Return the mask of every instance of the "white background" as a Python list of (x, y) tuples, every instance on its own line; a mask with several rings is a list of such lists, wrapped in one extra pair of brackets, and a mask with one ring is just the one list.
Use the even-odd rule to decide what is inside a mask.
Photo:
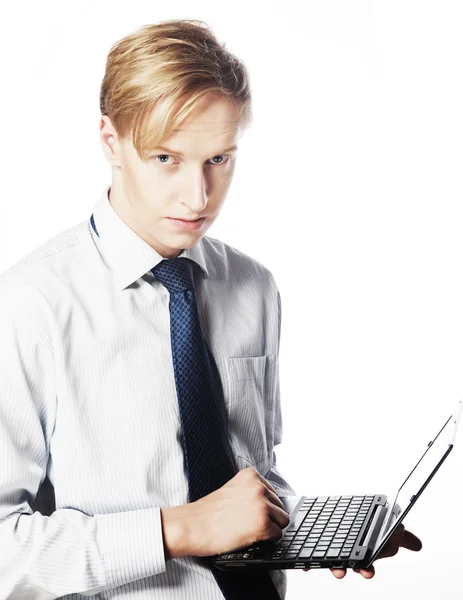
[[(282, 297), (280, 372), (284, 430), (282, 445), (277, 448), (278, 466), (298, 494), (314, 495), (381, 492), (392, 495), (463, 394), (463, 241), (462, 232), (463, 94), (463, 5), (459, 1), (390, 0), (378, 1), (192, 2), (27, 1), (1, 8), (1, 132), (0, 273), (53, 235), (89, 217), (112, 173), (99, 144), (99, 89), (110, 45), (142, 24), (172, 18), (203, 19), (250, 70), (255, 121), (241, 141), (235, 177), (221, 214), (208, 233), (249, 254), (272, 269)], [(463, 432), (455, 448), (404, 523), (424, 541), (419, 554), (403, 549), (394, 557), (376, 562), (376, 576), (368, 581), (351, 571), (340, 581), (328, 571), (288, 571), (288, 600), (303, 598), (399, 600), (409, 598), (457, 600), (463, 596), (461, 573), (463, 531), (462, 502)]]

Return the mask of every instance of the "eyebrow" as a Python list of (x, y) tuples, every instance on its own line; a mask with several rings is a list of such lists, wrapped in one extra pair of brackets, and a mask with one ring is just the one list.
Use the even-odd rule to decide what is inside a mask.
[[(167, 152), (165, 153), (177, 155), (184, 157), (184, 154), (178, 151), (173, 150), (163, 146), (159, 146), (155, 148), (154, 148), (153, 152), (157, 150), (161, 150)], [(217, 153), (212, 155), (213, 156), (217, 156), (221, 154), (235, 150), (237, 150), (237, 145), (234, 145), (230, 147)]]

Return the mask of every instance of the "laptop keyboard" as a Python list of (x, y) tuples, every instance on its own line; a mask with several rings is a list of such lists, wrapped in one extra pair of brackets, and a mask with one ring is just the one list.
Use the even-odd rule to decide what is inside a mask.
[(278, 543), (278, 547), (272, 556), (272, 559), (290, 558), (310, 558), (314, 559), (331, 558), (348, 558), (351, 552), (374, 497), (375, 496), (335, 496), (311, 498), (306, 498), (299, 510), (295, 520), (288, 528)]
[[(367, 514), (374, 499), (374, 495), (366, 496), (335, 496), (306, 498), (300, 508), (294, 520), (285, 531), (282, 538), (277, 542), (278, 546), (270, 558), (275, 559), (289, 558), (312, 559), (349, 558)], [(255, 545), (239, 553), (225, 554), (219, 558), (237, 559), (242, 558), (251, 558), (255, 556), (254, 550), (258, 550), (259, 546)]]

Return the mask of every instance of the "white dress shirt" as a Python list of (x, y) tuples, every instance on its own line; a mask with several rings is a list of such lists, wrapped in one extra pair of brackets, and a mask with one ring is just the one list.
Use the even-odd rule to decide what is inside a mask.
[[(87, 219), (51, 238), (0, 275), (0, 599), (36, 600), (94, 598), (128, 600), (224, 600), (211, 570), (191, 555), (165, 561), (160, 508), (188, 503), (188, 487), (170, 341), (169, 290), (149, 271), (163, 258), (125, 223), (110, 204), (107, 185), (92, 213), (99, 237)], [(183, 250), (179, 256), (190, 257), (201, 327), (218, 367), (223, 386), (234, 452), (239, 468), (254, 466), (273, 486), (281, 496), (296, 493), (277, 470), (274, 447), (283, 440), (278, 361), (281, 313), (280, 294), (271, 272), (258, 261), (216, 239), (205, 236), (192, 248)], [(269, 571), (282, 600), (286, 593), (286, 571)]]

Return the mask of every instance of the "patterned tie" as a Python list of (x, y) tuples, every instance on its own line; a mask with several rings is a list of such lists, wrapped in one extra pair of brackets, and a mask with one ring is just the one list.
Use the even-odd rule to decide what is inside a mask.
[[(182, 429), (189, 490), (189, 501), (192, 502), (216, 490), (227, 482), (238, 472), (232, 453), (225, 404), (220, 376), (214, 359), (202, 334), (198, 313), (193, 282), (188, 266), (190, 259), (183, 257), (163, 260), (152, 269), (153, 273), (169, 291), (170, 327), (173, 363)], [(214, 576), (226, 600), (281, 600), (267, 570), (222, 571), (210, 564), (212, 557), (203, 557), (204, 564), (211, 567)]]

